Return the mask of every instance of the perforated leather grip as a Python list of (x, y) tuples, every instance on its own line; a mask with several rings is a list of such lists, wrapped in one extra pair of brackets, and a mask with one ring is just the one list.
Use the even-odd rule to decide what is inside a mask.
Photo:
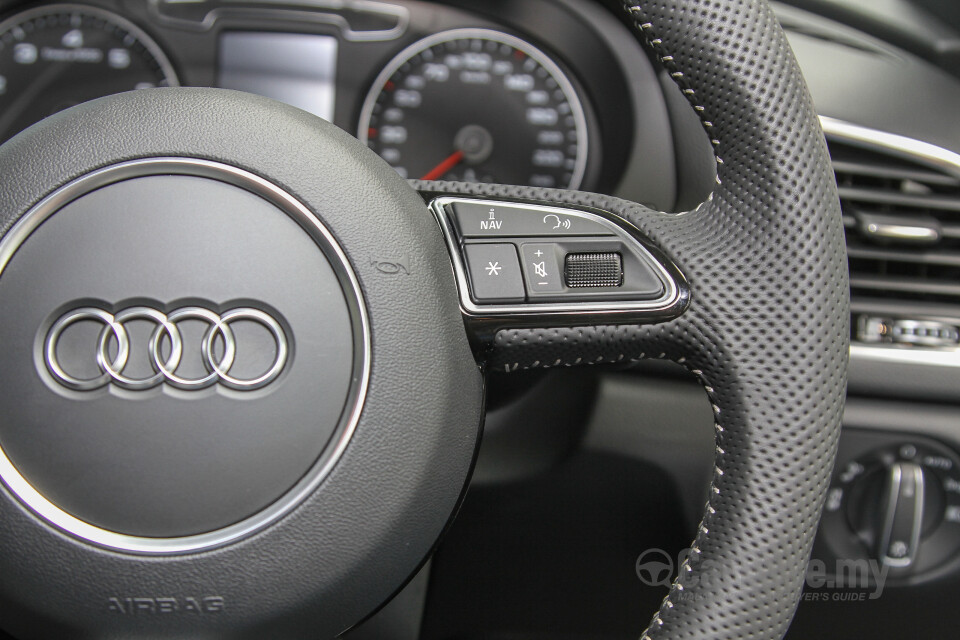
[(644, 635), (653, 638), (782, 638), (798, 600), (835, 453), (845, 392), (850, 317), (845, 252), (838, 198), (826, 147), (808, 91), (783, 33), (766, 2), (758, 0), (668, 0), (625, 7), (639, 36), (651, 47), (700, 116), (717, 156), (718, 180), (708, 201), (681, 215), (655, 212), (636, 204), (594, 194), (532, 188), (433, 182), (413, 184), (426, 194), (464, 194), (590, 206), (610, 211), (630, 220), (675, 262), (690, 282), (691, 304), (681, 318), (661, 324), (502, 330), (497, 334), (488, 367), (504, 371), (661, 358), (678, 361), (700, 379), (713, 404), (716, 427), (716, 467), (703, 517), (689, 557)]

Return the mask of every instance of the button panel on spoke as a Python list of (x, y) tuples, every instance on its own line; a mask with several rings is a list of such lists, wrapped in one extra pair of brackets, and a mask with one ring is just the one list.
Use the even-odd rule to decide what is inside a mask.
[(624, 220), (598, 212), (545, 205), (451, 197), (433, 199), (431, 207), (447, 237), (461, 289), (461, 304), (468, 314), (590, 313), (615, 314), (638, 311), (651, 315), (682, 308), (687, 296), (678, 270), (644, 241), (637, 230)]

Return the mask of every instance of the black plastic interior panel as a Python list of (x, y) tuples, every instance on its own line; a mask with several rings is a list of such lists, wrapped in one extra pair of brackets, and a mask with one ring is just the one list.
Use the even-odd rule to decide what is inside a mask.
[(820, 114), (932, 143), (954, 151), (960, 151), (960, 120), (956, 116), (960, 95), (960, 79), (911, 54), (866, 34), (816, 15), (777, 3), (777, 14), (787, 27), (788, 38), (800, 63)]
[(887, 0), (883, 2), (866, 2), (862, 0), (782, 0), (785, 2), (835, 20), (871, 34), (929, 61), (960, 78), (960, 6), (951, 0)]
[(614, 454), (580, 453), (545, 474), (512, 483), (474, 488), (468, 495), (458, 517), (433, 561), (432, 583), (421, 637), (425, 640), (487, 640), (565, 638), (633, 638), (648, 618), (647, 610), (662, 599), (661, 589), (648, 587), (637, 579), (635, 564), (644, 549), (661, 548), (675, 556), (686, 538), (670, 483), (663, 471)]

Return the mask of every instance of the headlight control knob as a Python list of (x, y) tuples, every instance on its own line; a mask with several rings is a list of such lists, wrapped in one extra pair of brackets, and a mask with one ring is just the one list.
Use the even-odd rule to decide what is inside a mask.
[(914, 565), (922, 540), (941, 524), (944, 502), (944, 489), (937, 475), (917, 462), (896, 461), (891, 464), (879, 466), (854, 481), (846, 511), (851, 529), (856, 532), (873, 556), (889, 567), (906, 568)]
[(821, 538), (835, 558), (875, 560), (889, 569), (889, 577), (910, 577), (944, 568), (946, 563), (960, 555), (960, 462), (954, 452), (936, 441), (910, 436), (880, 436), (851, 433), (852, 443), (841, 444), (841, 453), (828, 496), (821, 527)]

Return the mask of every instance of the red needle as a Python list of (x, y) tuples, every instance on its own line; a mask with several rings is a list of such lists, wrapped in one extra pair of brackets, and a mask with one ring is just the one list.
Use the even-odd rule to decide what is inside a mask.
[(453, 153), (433, 168), (420, 179), (425, 180), (435, 180), (440, 178), (450, 170), (462, 161), (464, 155), (462, 151), (458, 150)]

